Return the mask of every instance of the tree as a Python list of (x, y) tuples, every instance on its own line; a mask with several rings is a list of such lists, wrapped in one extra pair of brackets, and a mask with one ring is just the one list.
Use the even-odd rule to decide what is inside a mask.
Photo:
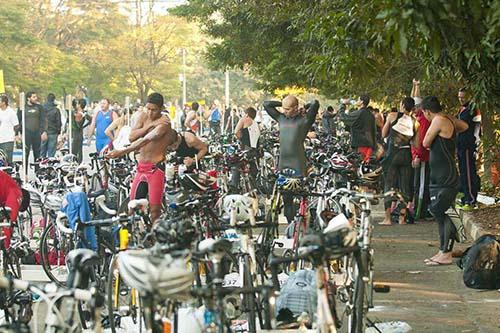
[(486, 0), (406, 0), (402, 1), (380, 0), (342, 0), (288, 1), (254, 0), (244, 1), (222, 0), (215, 2), (192, 0), (178, 9), (174, 13), (199, 21), (209, 35), (220, 41), (211, 45), (208, 54), (212, 64), (218, 68), (229, 66), (243, 67), (249, 66), (252, 73), (258, 75), (268, 89), (288, 85), (295, 85), (318, 88), (325, 95), (368, 92), (375, 98), (390, 96), (396, 99), (405, 92), (409, 93), (411, 79), (416, 75), (424, 82), (423, 91), (429, 93), (446, 92), (446, 105), (456, 107), (456, 87), (466, 84), (472, 91), (483, 112), (485, 151), (489, 153), (486, 160), (487, 166), (498, 153), (494, 150), (497, 139), (494, 132), (495, 111), (499, 106), (500, 82), (500, 5), (498, 1)]

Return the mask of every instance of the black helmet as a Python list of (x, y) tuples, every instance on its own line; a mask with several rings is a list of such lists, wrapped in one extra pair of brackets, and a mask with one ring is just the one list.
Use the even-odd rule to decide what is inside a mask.
[(191, 220), (187, 214), (182, 216), (172, 217), (161, 217), (156, 223), (153, 229), (157, 243), (164, 245), (177, 245), (183, 248), (189, 248), (194, 240), (197, 234), (196, 230)]

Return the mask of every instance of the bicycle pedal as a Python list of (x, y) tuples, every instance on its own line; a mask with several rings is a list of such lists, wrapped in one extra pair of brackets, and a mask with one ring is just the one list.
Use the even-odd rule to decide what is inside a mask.
[(373, 290), (378, 293), (386, 293), (390, 292), (390, 287), (389, 285), (379, 284), (374, 284)]

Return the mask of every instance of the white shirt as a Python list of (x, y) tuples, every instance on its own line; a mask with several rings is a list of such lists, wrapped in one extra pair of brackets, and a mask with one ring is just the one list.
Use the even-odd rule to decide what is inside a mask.
[(13, 142), (15, 138), (14, 126), (20, 125), (19, 124), (16, 112), (8, 106), (5, 110), (0, 109), (0, 143)]

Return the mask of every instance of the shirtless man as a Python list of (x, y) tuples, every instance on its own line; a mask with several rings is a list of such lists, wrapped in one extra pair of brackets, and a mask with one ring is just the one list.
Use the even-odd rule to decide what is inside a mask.
[(172, 131), (169, 119), (161, 114), (163, 107), (163, 96), (157, 93), (154, 93), (148, 96), (146, 107), (147, 112), (141, 115), (130, 134), (129, 139), (132, 144), (126, 148), (112, 151), (105, 156), (108, 158), (116, 158), (134, 151), (139, 151), (139, 155), (137, 169), (135, 177), (132, 183), (130, 197), (133, 201), (141, 190), (146, 186), (149, 197), (149, 201), (152, 221), (156, 221), (160, 215), (162, 199), (164, 190), (165, 170), (165, 153), (167, 146), (171, 145), (176, 139), (175, 131)]

